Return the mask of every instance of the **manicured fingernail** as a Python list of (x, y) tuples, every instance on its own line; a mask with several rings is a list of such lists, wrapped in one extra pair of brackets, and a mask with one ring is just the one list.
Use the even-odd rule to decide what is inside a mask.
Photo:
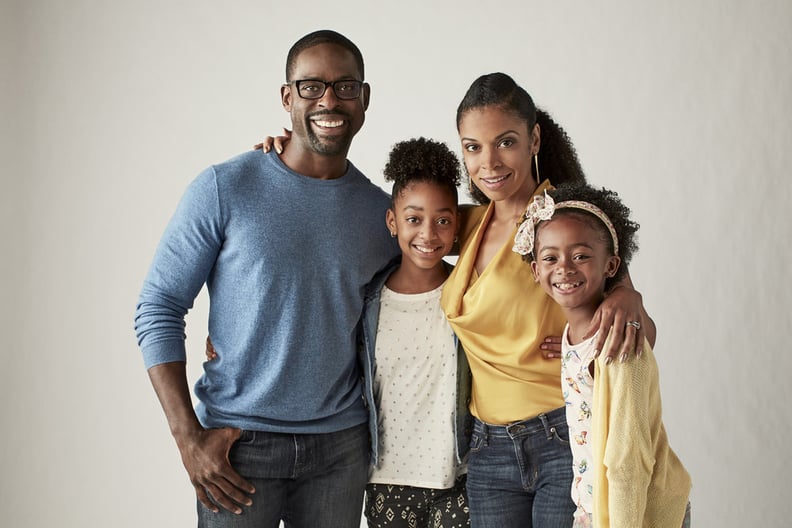
[(605, 364), (608, 365), (612, 363), (612, 358), (611, 356), (607, 356), (605, 360)]
[(627, 361), (628, 359), (628, 354), (625, 353), (621, 355), (620, 361), (623, 363)]

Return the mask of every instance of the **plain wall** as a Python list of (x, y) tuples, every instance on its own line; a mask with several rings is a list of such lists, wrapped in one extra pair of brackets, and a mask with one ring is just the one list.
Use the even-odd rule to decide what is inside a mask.
[[(666, 424), (672, 444), (692, 474), (694, 525), (702, 527), (787, 526), (792, 515), (782, 447), (790, 435), (790, 361), (783, 331), (790, 328), (790, 215), (792, 4), (786, 1), (544, 2), (403, 1), (399, 2), (168, 2), (144, 0), (124, 2), (29, 0), (0, 3), (2, 226), (2, 272), (0, 418), (3, 423), (0, 496), (3, 527), (166, 527), (195, 525), (194, 494), (144, 369), (131, 326), (134, 305), (157, 242), (186, 185), (207, 165), (228, 159), (289, 123), (278, 96), (287, 50), (298, 37), (319, 28), (333, 28), (349, 36), (363, 50), (373, 97), (365, 126), (353, 143), (350, 159), (378, 184), (388, 151), (394, 142), (421, 135), (445, 141), (460, 153), (454, 120), (456, 106), (474, 77), (497, 70), (512, 74), (570, 133), (591, 182), (618, 190), (643, 227), (631, 273), (659, 330), (656, 351), (660, 365)], [(200, 372), (207, 302), (203, 293), (187, 321), (191, 377)]]

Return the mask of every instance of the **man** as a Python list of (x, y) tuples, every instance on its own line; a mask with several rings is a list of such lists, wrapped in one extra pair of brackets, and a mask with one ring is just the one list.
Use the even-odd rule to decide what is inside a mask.
[[(390, 199), (345, 159), (352, 140), (363, 124), (370, 94), (359, 49), (345, 37), (332, 31), (318, 31), (301, 38), (288, 52), (285, 83), (281, 89), (282, 104), (291, 117), (294, 136), (281, 155), (252, 151), (207, 169), (189, 186), (164, 234), (143, 287), (135, 317), (135, 327), (148, 372), (197, 495), (199, 526), (277, 526), (282, 518), (289, 527), (358, 527), (368, 467), (368, 412), (363, 400), (355, 343), (355, 328), (362, 309), (364, 284), (399, 251), (382, 222)], [(207, 363), (194, 391), (200, 403), (192, 409), (185, 368), (184, 317), (205, 282), (210, 295), (209, 331), (218, 359)]]

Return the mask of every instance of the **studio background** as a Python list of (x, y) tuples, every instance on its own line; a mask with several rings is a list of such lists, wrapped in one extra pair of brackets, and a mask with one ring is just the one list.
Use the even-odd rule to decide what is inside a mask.
[[(792, 394), (787, 330), (790, 326), (790, 217), (792, 4), (786, 1), (520, 2), (445, 1), (250, 2), (6, 0), (0, 6), (0, 151), (2, 236), (0, 326), (2, 340), (0, 525), (11, 527), (174, 527), (195, 525), (194, 495), (137, 350), (132, 323), (135, 302), (158, 240), (186, 185), (207, 165), (228, 159), (290, 123), (278, 100), (286, 53), (293, 42), (314, 29), (333, 28), (349, 36), (362, 50), (373, 97), (365, 125), (355, 140), (349, 158), (380, 186), (387, 153), (394, 142), (421, 135), (445, 141), (460, 154), (454, 119), (457, 104), (474, 77), (500, 70), (512, 75), (571, 134), (591, 183), (618, 190), (640, 224), (640, 248), (630, 271), (657, 326), (665, 421), (672, 445), (693, 476), (693, 523), (699, 527), (787, 527), (792, 514), (786, 476)], [(193, 381), (200, 371), (208, 300), (203, 292), (188, 320), (189, 368)]]

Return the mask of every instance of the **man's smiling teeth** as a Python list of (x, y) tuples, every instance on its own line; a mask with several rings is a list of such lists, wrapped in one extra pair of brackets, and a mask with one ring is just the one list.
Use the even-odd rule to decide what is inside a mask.
[(581, 282), (576, 282), (572, 283), (554, 283), (553, 286), (558, 289), (563, 290), (569, 290), (577, 287), (581, 285), (583, 283)]
[(326, 128), (333, 128), (337, 127), (342, 126), (344, 122), (343, 120), (337, 121), (331, 121), (315, 120), (314, 122), (319, 126)]

